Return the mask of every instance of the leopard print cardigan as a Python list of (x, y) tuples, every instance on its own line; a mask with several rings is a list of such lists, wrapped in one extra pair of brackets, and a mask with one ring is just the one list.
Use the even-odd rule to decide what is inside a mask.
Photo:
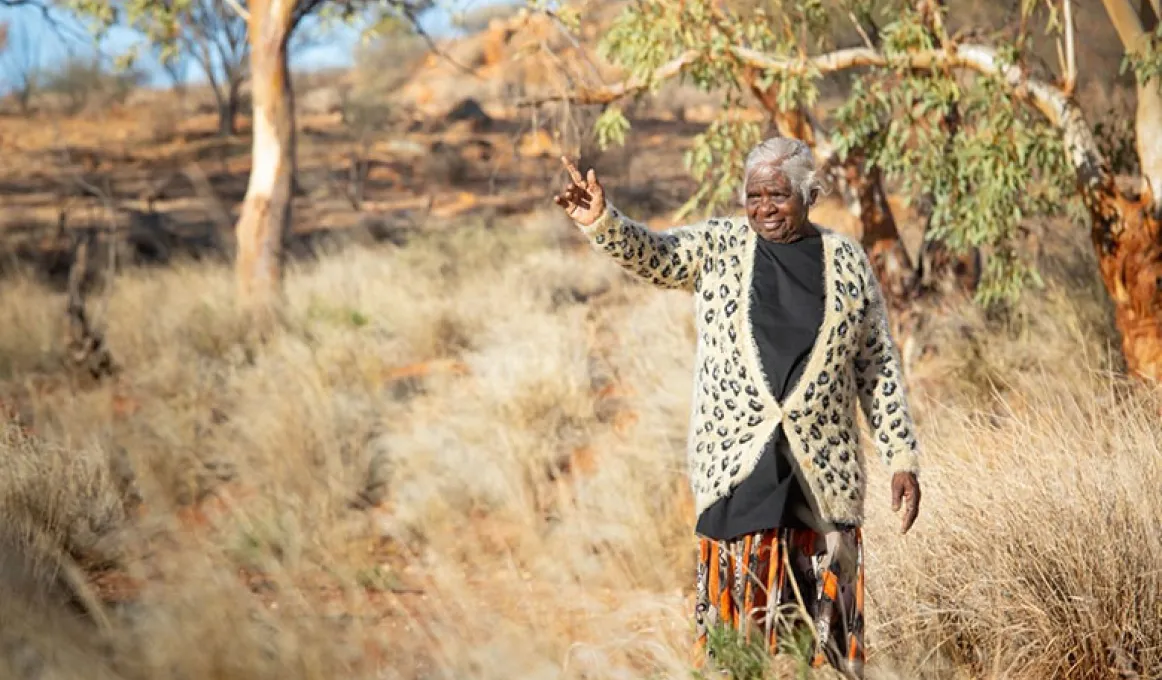
[(918, 472), (918, 446), (901, 371), (900, 357), (889, 331), (882, 294), (865, 251), (855, 239), (823, 228), (825, 316), (802, 377), (782, 405), (773, 397), (761, 366), (749, 319), (750, 291), (756, 237), (744, 216), (714, 219), (658, 232), (628, 218), (609, 202), (601, 217), (590, 226), (576, 224), (598, 250), (605, 253), (631, 274), (660, 287), (690, 291), (694, 295), (697, 331), (696, 372), (686, 458), (697, 516), (750, 475), (775, 427), (781, 423), (797, 460), (797, 470), (821, 519), (827, 522), (861, 526), (866, 488), (866, 473), (861, 434), (855, 423), (857, 409), (864, 412), (878, 456), (891, 472)]

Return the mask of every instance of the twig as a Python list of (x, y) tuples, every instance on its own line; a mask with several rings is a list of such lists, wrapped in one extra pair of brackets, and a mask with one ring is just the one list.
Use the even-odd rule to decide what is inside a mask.
[(1074, 24), (1072, 13), (1072, 0), (1063, 0), (1064, 7), (1065, 37), (1065, 66), (1066, 74), (1063, 88), (1066, 94), (1071, 96), (1076, 86), (1077, 74), (1075, 51)]
[(689, 51), (660, 67), (646, 77), (635, 77), (619, 83), (592, 88), (584, 88), (575, 93), (561, 96), (527, 97), (517, 101), (516, 106), (521, 108), (532, 107), (551, 102), (564, 101), (575, 104), (607, 104), (645, 90), (653, 83), (675, 77), (696, 61), (699, 55), (694, 51)]
[[(1050, 124), (1062, 130), (1071, 161), (1087, 185), (1106, 181), (1109, 176), (1108, 166), (1084, 120), (1084, 114), (1062, 89), (1032, 76), (1022, 66), (1002, 63), (995, 48), (978, 44), (954, 44), (945, 49), (923, 50), (891, 58), (880, 51), (864, 47), (843, 49), (802, 58), (777, 57), (745, 47), (732, 47), (732, 51), (742, 64), (756, 69), (798, 74), (829, 74), (861, 67), (924, 69), (943, 68), (998, 76), (1011, 95), (1030, 104), (1042, 114)], [(600, 104), (609, 103), (644, 90), (652, 83), (677, 76), (700, 57), (698, 52), (688, 51), (659, 68), (645, 78), (635, 77), (615, 84), (574, 93), (565, 97), (529, 98), (518, 102), (517, 106), (534, 106), (545, 102), (562, 100), (577, 104)]]
[(849, 11), (848, 10), (847, 15), (864, 42), (866, 47), (870, 49), (875, 49), (875, 45), (853, 12)]
[(452, 65), (462, 72), (477, 79), (483, 78), (473, 69), (460, 63), (449, 55), (438, 46), (434, 39), (420, 24), (417, 16), (411, 7), (405, 6), (401, 8), (401, 12), (411, 25), (413, 30), (423, 39), (432, 52)]
[[(294, 7), (292, 16), (291, 29), (292, 35), (303, 20), (321, 6), (325, 0), (299, 0)], [(343, 11), (347, 12), (351, 12), (351, 5), (344, 3)]]
[(600, 70), (597, 65), (593, 62), (588, 53), (572, 34), (565, 23), (557, 13), (546, 7), (538, 7), (534, 11), (542, 13), (550, 18), (557, 27), (559, 31), (570, 43), (590, 68), (595, 77), (600, 77)]
[(942, 47), (948, 47), (948, 36), (944, 25), (943, 16), (941, 11), (945, 4), (945, 0), (927, 0), (927, 12), (929, 15), (931, 23), (931, 29)]
[(249, 23), (250, 18), (250, 14), (248, 10), (239, 3), (238, 0), (224, 0), (229, 7), (240, 17)]
[[(44, 21), (49, 25), (56, 36), (63, 41), (66, 40), (66, 32), (66, 27), (59, 22), (52, 14), (52, 7), (49, 3), (38, 0), (0, 0), (0, 7), (28, 7), (39, 11)], [(83, 39), (78, 36), (83, 34), (73, 33), (68, 39), (74, 40), (79, 42)], [(97, 52), (101, 53), (99, 45), (95, 45)]]

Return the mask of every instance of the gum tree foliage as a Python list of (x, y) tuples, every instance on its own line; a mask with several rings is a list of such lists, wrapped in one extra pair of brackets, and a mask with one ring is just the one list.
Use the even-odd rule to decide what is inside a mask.
[[(98, 34), (114, 26), (134, 29), (149, 42), (160, 65), (176, 79), (181, 68), (190, 62), (195, 63), (205, 76), (217, 102), (220, 134), (226, 136), (236, 134), (236, 118), (241, 105), (241, 89), (249, 70), (250, 43), (247, 34), (247, 18), (250, 0), (170, 0), (166, 1), (118, 0), (114, 2), (95, 2), (91, 0), (70, 0), (72, 8), (91, 20)], [(339, 3), (319, 4), (299, 0), (292, 20), (294, 25), (316, 10), (322, 13), (356, 9), (355, 5)], [(139, 56), (136, 47), (123, 57), (134, 61)]]
[[(663, 81), (676, 77), (723, 97), (719, 115), (695, 140), (684, 160), (700, 187), (680, 213), (713, 212), (735, 202), (746, 150), (768, 133), (768, 126), (738, 114), (756, 95), (782, 131), (781, 116), (795, 117), (826, 166), (856, 168), (855, 176), (891, 182), (909, 199), (923, 199), (929, 212), (926, 236), (958, 254), (978, 247), (989, 254), (975, 296), (984, 305), (1005, 304), (1039, 280), (1033, 261), (1021, 248), (1021, 226), (1034, 219), (1062, 215), (1088, 222), (1103, 281), (1113, 301), (1127, 363), (1134, 374), (1162, 380), (1162, 94), (1162, 46), (1157, 1), (1101, 0), (1125, 47), (1124, 69), (1135, 73), (1139, 105), (1133, 130), (1118, 129), (1115, 121), (1087, 121), (1072, 95), (1075, 81), (1074, 34), (1086, 27), (1069, 26), (1070, 0), (1019, 0), (1019, 25), (1015, 32), (963, 31), (948, 35), (942, 0), (745, 0), (739, 4), (706, 0), (639, 0), (628, 4), (599, 41), (599, 54), (626, 73), (621, 83), (577, 90), (571, 101), (605, 106), (596, 124), (598, 137), (606, 144), (620, 144), (632, 129), (622, 110), (625, 98), (654, 95)], [(1031, 49), (1037, 40), (1056, 42), (1063, 56), (1057, 69), (1038, 60)], [(839, 87), (844, 101), (825, 112), (814, 113), (823, 81)], [(1140, 191), (1129, 191), (1115, 181), (1116, 173), (1141, 172)], [(1133, 155), (1125, 135), (1136, 137)], [(899, 242), (893, 219), (888, 229)], [(849, 33), (842, 45), (835, 38)]]
[[(840, 48), (832, 36), (861, 16), (865, 34), (876, 25), (882, 54), (889, 64), (838, 74), (848, 88), (845, 102), (831, 115), (829, 140), (841, 160), (858, 150), (908, 197), (931, 196), (930, 235), (959, 253), (974, 245), (991, 251), (977, 295), (983, 304), (1014, 298), (1025, 284), (1037, 282), (1036, 271), (1017, 246), (1020, 225), (1026, 220), (1075, 208), (1072, 171), (1058, 134), (1034, 111), (1014, 105), (1000, 75), (979, 75), (966, 79), (958, 72), (935, 69), (916, 70), (898, 56), (941, 48), (913, 1), (769, 0), (731, 11), (709, 1), (648, 0), (629, 5), (599, 45), (601, 56), (626, 69), (631, 77), (649, 80), (653, 72), (675, 56), (691, 50), (698, 55), (682, 75), (701, 89), (726, 91), (721, 114), (695, 141), (685, 160), (700, 187), (680, 212), (716, 211), (734, 203), (746, 151), (767, 133), (764, 124), (741, 118), (736, 111), (750, 102), (745, 72), (756, 65), (739, 58), (733, 48), (742, 46), (795, 66), (784, 70), (759, 70), (758, 85), (773, 88), (780, 109), (789, 110), (817, 105), (823, 70), (802, 56), (824, 54)], [(629, 125), (615, 103), (598, 120), (599, 136), (613, 144), (622, 141)], [(954, 132), (939, 123), (957, 106), (962, 123)], [(1013, 45), (997, 50), (1005, 63), (1015, 63), (1021, 56)]]

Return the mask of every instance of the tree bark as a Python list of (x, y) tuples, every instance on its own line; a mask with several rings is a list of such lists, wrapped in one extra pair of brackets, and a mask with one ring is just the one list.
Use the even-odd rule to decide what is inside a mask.
[[(1156, 203), (1162, 200), (1162, 187), (1159, 183), (1162, 178), (1162, 137), (1157, 134), (1162, 128), (1162, 83), (1156, 80), (1145, 84), (1139, 80), (1136, 89), (1136, 145), (1142, 173), (1143, 193), (1151, 194), (1151, 200)], [(1134, 55), (1148, 48), (1150, 37), (1147, 27), (1155, 24), (1157, 20), (1149, 6), (1142, 5), (1140, 16), (1127, 0), (1102, 0), (1127, 54)]]
[(861, 242), (867, 252), (889, 305), (898, 308), (910, 302), (916, 293), (917, 271), (903, 243), (883, 186), (881, 171), (875, 167), (868, 167), (859, 156), (855, 156), (842, 166), (841, 171), (847, 184), (852, 188), (859, 201), (859, 216), (863, 228)]
[[(1140, 196), (1128, 197), (1117, 187), (1112, 174), (1103, 163), (1093, 179), (1082, 186), (1082, 194), (1092, 218), (1092, 237), (1104, 283), (1114, 303), (1117, 324), (1122, 337), (1122, 349), (1129, 368), (1136, 375), (1162, 382), (1162, 204), (1162, 85), (1158, 81), (1137, 82), (1136, 141), (1142, 176)], [(1149, 37), (1146, 27), (1156, 23), (1152, 5), (1142, 4), (1140, 16), (1126, 0), (1104, 0), (1105, 7), (1128, 54), (1134, 54), (1147, 47)]]
[(252, 165), (247, 191), (236, 230), (237, 243), (236, 276), (240, 302), (251, 307), (270, 308), (280, 302), (282, 285), (283, 241), (291, 221), (291, 190), (295, 167), (295, 146), (294, 105), (287, 56), (287, 46), (292, 24), (293, 0), (255, 0), (250, 3), (249, 31), (251, 50), (253, 116)]
[[(1153, 207), (1148, 192), (1135, 200), (1120, 193), (1110, 177), (1108, 181), (1082, 191), (1092, 219), (1091, 234), (1102, 278), (1114, 304), (1117, 327), (1122, 337), (1122, 350), (1130, 371), (1139, 377), (1162, 382), (1162, 235), (1158, 213)], [(1154, 126), (1162, 135), (1162, 126)]]

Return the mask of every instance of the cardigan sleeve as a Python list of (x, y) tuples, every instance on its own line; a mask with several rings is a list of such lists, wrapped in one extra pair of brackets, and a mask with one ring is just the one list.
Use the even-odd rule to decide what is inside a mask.
[(637, 277), (662, 288), (694, 290), (701, 275), (704, 262), (713, 242), (713, 219), (657, 232), (629, 218), (607, 201), (605, 211), (591, 226), (576, 224), (597, 248), (613, 258), (621, 267)]
[(854, 362), (856, 387), (862, 407), (872, 433), (874, 445), (880, 458), (892, 473), (904, 471), (919, 475), (919, 450), (915, 426), (911, 415), (899, 351), (891, 335), (883, 295), (869, 262), (865, 259), (865, 287), (867, 303), (863, 334)]

